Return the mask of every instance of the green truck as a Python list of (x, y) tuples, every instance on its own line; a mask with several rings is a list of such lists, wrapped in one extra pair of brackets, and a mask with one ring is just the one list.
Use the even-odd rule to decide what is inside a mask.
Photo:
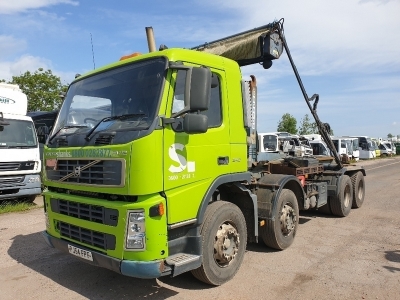
[(271, 161), (257, 159), (258, 150), (257, 133), (257, 89), (255, 76), (245, 81), (241, 75), (241, 66), (258, 63), (268, 70), (285, 49), (306, 101), (328, 145), (335, 150), (328, 133), (328, 126), (320, 121), (316, 113), (318, 94), (308, 99), (284, 38), (283, 19), (261, 27), (189, 49), (161, 47), (159, 51), (132, 56), (77, 77), (70, 85), (60, 111), (44, 148), (44, 208), (46, 219), (46, 230), (42, 234), (49, 245), (79, 258), (88, 263), (136, 278), (155, 278), (166, 275), (175, 276), (190, 271), (200, 280), (212, 285), (220, 285), (231, 279), (237, 272), (243, 261), (247, 243), (257, 242), (259, 237), (269, 247), (282, 250), (290, 246), (295, 238), (299, 222), (299, 210), (320, 210), (341, 217), (348, 215), (352, 207), (361, 207), (365, 195), (364, 170), (353, 166), (344, 167), (336, 152), (335, 160), (323, 163), (312, 157), (297, 158), (281, 157)]

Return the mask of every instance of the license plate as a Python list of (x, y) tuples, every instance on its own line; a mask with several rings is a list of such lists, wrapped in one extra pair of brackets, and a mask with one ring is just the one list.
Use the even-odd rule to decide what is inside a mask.
[(68, 249), (70, 254), (74, 255), (87, 260), (92, 261), (93, 261), (92, 253), (89, 251), (82, 249), (76, 247), (68, 244)]

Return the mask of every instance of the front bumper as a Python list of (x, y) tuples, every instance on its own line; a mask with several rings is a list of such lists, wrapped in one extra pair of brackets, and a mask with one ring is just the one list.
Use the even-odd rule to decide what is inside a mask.
[(47, 244), (52, 247), (69, 254), (68, 248), (68, 244), (91, 252), (92, 253), (93, 261), (89, 261), (84, 259), (80, 259), (83, 261), (90, 264), (108, 269), (126, 276), (144, 279), (151, 279), (160, 277), (166, 275), (171, 274), (172, 269), (164, 264), (164, 260), (146, 261), (136, 261), (122, 260), (110, 257), (101, 253), (74, 243), (67, 241), (55, 238), (47, 233), (45, 230), (42, 234)]
[[(16, 175), (0, 176), (5, 182), (0, 184), (0, 200), (9, 199), (19, 198), (41, 194), (42, 190), (41, 189), (41, 182), (39, 174), (30, 174), (28, 175), (22, 175), (14, 176)], [(11, 179), (14, 177), (19, 177), (24, 176), (23, 181), (19, 182), (15, 182), (5, 183), (6, 181), (3, 179), (7, 178)]]

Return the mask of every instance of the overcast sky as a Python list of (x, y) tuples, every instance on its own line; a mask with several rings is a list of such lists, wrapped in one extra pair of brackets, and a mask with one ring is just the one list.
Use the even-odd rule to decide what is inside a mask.
[[(82, 73), (118, 60), (121, 56), (134, 52), (148, 52), (145, 30), (146, 25), (153, 27), (157, 46), (164, 43), (169, 47), (191, 47), (263, 25), (284, 17), (285, 35), (294, 60), (309, 96), (317, 92), (320, 96), (318, 111), (321, 121), (330, 123), (335, 135), (366, 135), (385, 138), (389, 133), (400, 136), (400, 0), (352, 0), (318, 1), (314, 0), (290, 1), (253, 0), (249, 2), (241, 0), (151, 1), (106, 1), (44, 0), (0, 0), (0, 79), (10, 80), (14, 76), (40, 68), (49, 69), (61, 78), (64, 84), (72, 81), (76, 73)], [(244, 68), (242, 72), (246, 79), (252, 74), (257, 76), (259, 101), (258, 128), (259, 132), (276, 131), (277, 125), (283, 114), (289, 113), (297, 119), (298, 125), (306, 113), (310, 115), (286, 56), (284, 54), (268, 71), (257, 65)], [(93, 62), (91, 38), (93, 42), (94, 58)]]

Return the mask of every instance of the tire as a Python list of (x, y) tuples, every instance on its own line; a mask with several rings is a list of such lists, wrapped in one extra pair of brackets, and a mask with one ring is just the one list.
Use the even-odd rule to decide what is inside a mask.
[(343, 217), (347, 216), (351, 210), (353, 198), (353, 188), (352, 183), (350, 177), (346, 175), (342, 175), (342, 180), (340, 181), (340, 185), (338, 191), (338, 195), (331, 197), (330, 201), (329, 201), (332, 214), (336, 216)]
[(223, 201), (218, 201), (209, 205), (206, 210), (204, 220), (201, 226), (202, 244), (202, 254), (203, 258), (202, 265), (198, 268), (190, 272), (199, 280), (208, 284), (216, 286), (223, 284), (233, 278), (242, 264), (246, 248), (247, 240), (247, 232), (246, 221), (240, 209), (235, 205), (229, 202)]
[[(299, 212), (298, 203), (295, 195), (290, 189), (283, 189), (277, 201), (275, 212), (271, 211), (271, 214), (265, 225), (260, 228), (260, 234), (264, 243), (269, 247), (279, 250), (283, 250), (289, 247), (293, 242), (297, 231), (299, 218)], [(276, 214), (272, 217), (272, 213)]]
[(26, 196), (28, 197), (21, 198), (21, 201), (25, 203), (33, 203), (35, 201), (36, 197), (36, 195), (32, 195), (30, 196)]
[(365, 195), (365, 183), (363, 174), (360, 171), (355, 174), (351, 176), (351, 180), (353, 189), (353, 195), (352, 208), (360, 208), (362, 205), (364, 201)]
[(317, 211), (323, 214), (328, 215), (332, 215), (332, 213), (330, 209), (329, 197), (328, 196), (327, 202), (328, 203), (318, 208)]

